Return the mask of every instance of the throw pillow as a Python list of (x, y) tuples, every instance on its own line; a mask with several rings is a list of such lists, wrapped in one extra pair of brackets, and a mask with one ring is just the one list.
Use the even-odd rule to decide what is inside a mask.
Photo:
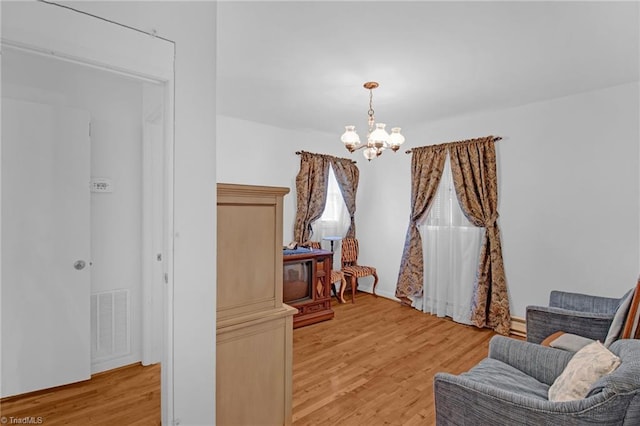
[(550, 388), (548, 393), (550, 401), (567, 401), (585, 398), (591, 386), (601, 377), (612, 372), (621, 364), (621, 359), (611, 352), (603, 345), (598, 340), (580, 349), (572, 358), (567, 365), (562, 373), (556, 379)]

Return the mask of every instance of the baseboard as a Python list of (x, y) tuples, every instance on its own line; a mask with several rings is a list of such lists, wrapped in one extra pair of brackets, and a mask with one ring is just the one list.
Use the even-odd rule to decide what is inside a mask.
[[(378, 287), (376, 290), (376, 296), (380, 296), (400, 303), (400, 299), (396, 298), (394, 293), (389, 292), (384, 290), (382, 290)], [(360, 292), (372, 294), (372, 284), (363, 285), (362, 283), (359, 283), (357, 288), (358, 292)], [(347, 298), (347, 294), (348, 290), (345, 293), (345, 298)]]
[[(377, 290), (375, 295), (382, 297), (398, 302), (400, 302), (400, 299), (396, 298), (394, 294), (384, 291)], [(368, 293), (372, 293), (373, 292), (369, 289), (364, 289), (363, 291)]]
[[(526, 338), (526, 320), (521, 317), (513, 317), (512, 315), (511, 319), (510, 334), (521, 337)], [(401, 301), (392, 293), (382, 290), (383, 291), (378, 290), (375, 295), (399, 302)], [(359, 287), (358, 291), (366, 292), (367, 293), (371, 293), (371, 287), (365, 288)]]
[(92, 375), (103, 372), (131, 365), (131, 364), (140, 363), (142, 358), (137, 354), (128, 354), (121, 357), (97, 361), (92, 361), (91, 366), (91, 373)]
[(518, 317), (511, 317), (511, 324), (510, 333), (517, 336), (526, 338), (526, 321), (524, 318)]

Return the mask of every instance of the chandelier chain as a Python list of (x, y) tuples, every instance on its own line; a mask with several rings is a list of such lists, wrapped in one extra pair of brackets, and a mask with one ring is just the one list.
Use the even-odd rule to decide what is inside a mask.
[(369, 89), (370, 93), (369, 98), (369, 106), (368, 115), (371, 117), (375, 116), (374, 115), (374, 111), (372, 106), (373, 90), (371, 89)]

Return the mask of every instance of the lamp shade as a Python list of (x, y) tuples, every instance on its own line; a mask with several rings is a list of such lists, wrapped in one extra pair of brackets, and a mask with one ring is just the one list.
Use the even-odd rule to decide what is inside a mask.
[(374, 158), (377, 157), (378, 153), (377, 149), (373, 147), (366, 147), (368, 148), (364, 149), (363, 154), (366, 159), (370, 161)]
[(376, 123), (376, 129), (369, 135), (368, 139), (369, 145), (373, 144), (375, 146), (379, 148), (384, 148), (388, 147), (388, 143), (390, 135), (386, 132), (385, 128), (386, 124), (382, 123)]
[(405, 140), (404, 136), (400, 133), (401, 129), (402, 128), (396, 127), (391, 129), (391, 133), (389, 139), (389, 144), (394, 151), (398, 149), (404, 142)]
[(355, 126), (351, 125), (347, 125), (345, 128), (345, 132), (341, 135), (341, 140), (349, 151), (352, 151), (360, 145), (360, 139), (358, 135), (355, 130)]

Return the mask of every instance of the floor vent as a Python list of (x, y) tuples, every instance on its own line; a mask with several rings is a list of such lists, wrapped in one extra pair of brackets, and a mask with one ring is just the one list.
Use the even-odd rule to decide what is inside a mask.
[(91, 352), (92, 362), (101, 361), (117, 358), (130, 353), (130, 331), (129, 290), (114, 290), (110, 291), (97, 293), (91, 295), (91, 337), (92, 343)]

